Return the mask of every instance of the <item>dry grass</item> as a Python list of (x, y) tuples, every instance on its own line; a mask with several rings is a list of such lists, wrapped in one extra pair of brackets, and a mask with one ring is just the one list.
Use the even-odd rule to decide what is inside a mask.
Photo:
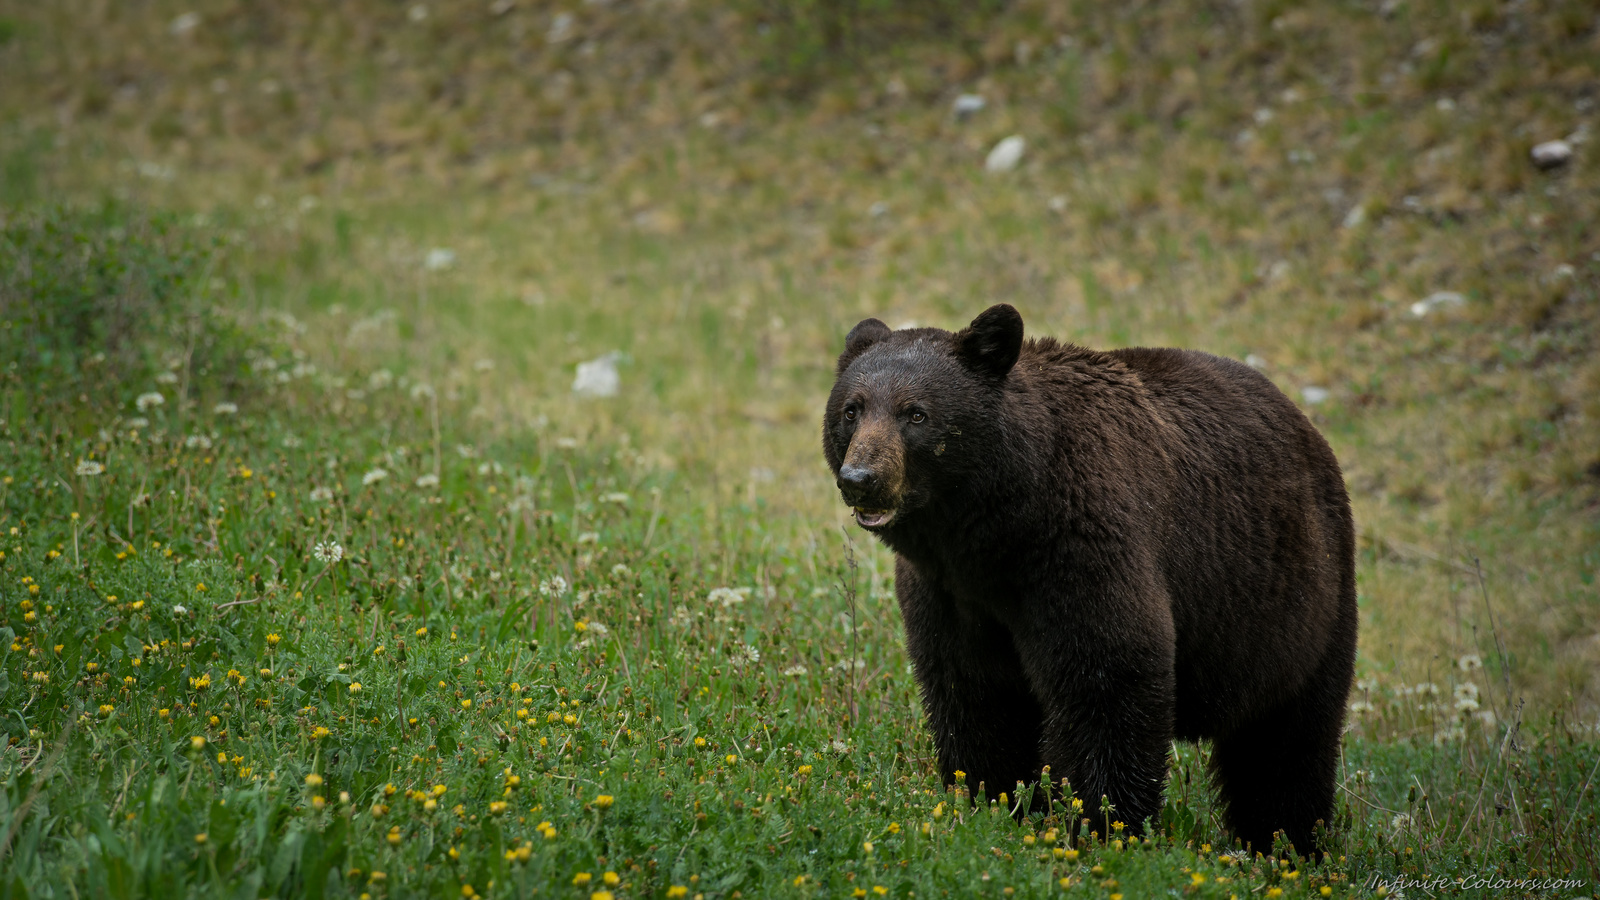
[[(1362, 530), (1363, 666), (1401, 680), (1426, 679), (1469, 650), (1496, 664), (1486, 593), (1518, 688), (1545, 706), (1600, 704), (1600, 527), (1600, 385), (1596, 145), (1582, 142), (1566, 168), (1540, 173), (1527, 156), (1538, 141), (1595, 131), (1600, 25), (1586, 3), (1411, 3), (1385, 5), (1163, 4), (1116, 14), (1095, 4), (1016, 3), (952, 41), (904, 43), (799, 87), (761, 62), (756, 13), (695, 4), (433, 5), (419, 22), (401, 5), (197, 4), (198, 25), (174, 34), (182, 4), (57, 3), (6, 12), (0, 130), (6, 204), (107, 195), (203, 213), (239, 233), (228, 287), (246, 312), (288, 309), (306, 326), (295, 343), (357, 373), (383, 366), (433, 380), (482, 416), (484, 430), (631, 441), (657, 467), (683, 470), (718, 542), (716, 509), (761, 503), (795, 547), (833, 545), (841, 511), (822, 472), (815, 424), (840, 336), (862, 315), (955, 327), (992, 300), (1016, 302), (1034, 330), (1096, 345), (1176, 344), (1263, 360), (1267, 373), (1296, 399), (1307, 385), (1332, 392), (1310, 411), (1344, 462)], [(596, 404), (569, 397), (573, 364), (613, 348), (628, 351), (623, 397)], [(983, 153), (1012, 132), (1030, 141), (1018, 171), (985, 174)], [(1441, 289), (1461, 292), (1465, 305), (1416, 318), (1410, 304)], [(950, 115), (950, 101), (962, 90), (984, 94), (989, 107), (967, 121)], [(427, 272), (421, 262), (430, 247), (453, 248), (456, 266)]]

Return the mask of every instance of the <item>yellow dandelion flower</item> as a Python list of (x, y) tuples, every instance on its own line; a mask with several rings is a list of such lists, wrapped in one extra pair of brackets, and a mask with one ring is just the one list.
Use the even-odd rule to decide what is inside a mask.
[(600, 809), (606, 809), (612, 806), (614, 802), (614, 798), (612, 795), (602, 794), (596, 797), (593, 801), (593, 805)]
[(305, 783), (308, 787), (315, 788), (323, 785), (323, 779), (318, 773), (311, 773), (305, 776)]
[(571, 883), (575, 886), (581, 886), (589, 884), (592, 879), (591, 873), (585, 872), (578, 872), (573, 877)]
[(688, 888), (683, 885), (673, 885), (668, 888), (666, 895), (669, 900), (680, 900), (688, 895)]
[(620, 882), (620, 878), (616, 872), (612, 871), (608, 871), (602, 874), (602, 880), (608, 887), (616, 887)]

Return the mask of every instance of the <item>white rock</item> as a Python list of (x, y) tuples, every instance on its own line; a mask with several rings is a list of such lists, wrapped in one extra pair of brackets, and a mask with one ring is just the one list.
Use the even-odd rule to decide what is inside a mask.
[(1304, 400), (1308, 405), (1317, 405), (1326, 401), (1330, 395), (1330, 391), (1325, 388), (1317, 386), (1306, 386), (1301, 389), (1301, 393)]
[(955, 115), (959, 118), (965, 118), (983, 110), (986, 106), (985, 98), (977, 94), (965, 93), (958, 96), (955, 100), (952, 108)]
[(198, 13), (191, 11), (179, 15), (172, 20), (169, 25), (169, 32), (174, 35), (183, 35), (195, 29), (201, 22), (201, 18)]
[(1342, 227), (1346, 229), (1354, 229), (1364, 223), (1366, 219), (1365, 205), (1359, 204), (1352, 207), (1345, 216), (1342, 222)]
[(1019, 135), (1013, 135), (1005, 138), (996, 144), (986, 157), (985, 168), (990, 172), (1003, 172), (1012, 170), (1018, 165), (1026, 148), (1025, 139)]
[(573, 36), (575, 21), (573, 14), (566, 12), (561, 12), (554, 17), (546, 35), (547, 42), (553, 44), (564, 42)]
[(613, 351), (592, 360), (578, 364), (575, 378), (572, 387), (573, 393), (581, 397), (595, 398), (616, 396), (620, 388), (620, 378), (616, 365), (624, 357), (619, 351)]
[(1571, 158), (1573, 154), (1572, 144), (1565, 140), (1550, 140), (1534, 146), (1530, 152), (1531, 159), (1539, 169), (1552, 169), (1566, 164)]
[(1413, 303), (1410, 307), (1411, 314), (1418, 318), (1422, 318), (1434, 311), (1446, 307), (1459, 307), (1465, 304), (1465, 298), (1462, 294), (1452, 291), (1437, 291), (1420, 301)]

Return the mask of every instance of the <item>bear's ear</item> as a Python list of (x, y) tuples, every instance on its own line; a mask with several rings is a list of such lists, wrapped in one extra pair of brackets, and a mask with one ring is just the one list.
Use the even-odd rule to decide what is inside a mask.
[(891, 334), (891, 329), (883, 322), (875, 318), (868, 318), (858, 323), (846, 337), (845, 348), (838, 361), (837, 373), (842, 373), (854, 359), (871, 346)]
[(996, 304), (978, 315), (969, 326), (953, 335), (957, 357), (970, 368), (981, 373), (1002, 377), (1010, 371), (1020, 356), (1024, 330), (1022, 318), (1017, 310), (1009, 304)]

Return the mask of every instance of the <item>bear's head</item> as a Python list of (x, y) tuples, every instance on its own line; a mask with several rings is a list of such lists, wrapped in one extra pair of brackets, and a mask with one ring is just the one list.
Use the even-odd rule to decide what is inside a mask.
[(1021, 355), (1024, 322), (1014, 307), (1002, 303), (985, 310), (966, 328), (954, 333), (931, 327), (893, 331), (877, 319), (864, 319), (849, 332), (837, 364), (836, 381), (827, 404), (823, 426), (824, 452), (844, 501), (852, 507), (859, 525), (883, 533), (906, 522), (934, 502), (937, 487), (971, 483), (971, 475), (985, 464), (982, 451), (1006, 378)]

